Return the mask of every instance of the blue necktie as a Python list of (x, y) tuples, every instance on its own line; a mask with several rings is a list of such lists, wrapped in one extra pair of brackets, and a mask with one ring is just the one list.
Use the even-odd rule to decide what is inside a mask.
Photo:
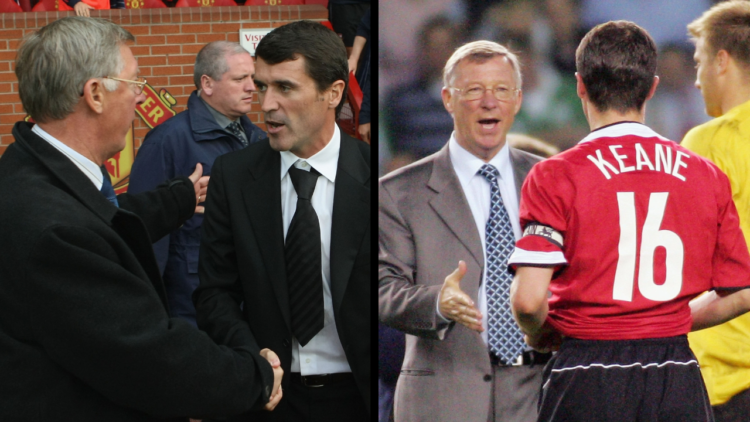
[(513, 318), (509, 300), (511, 283), (513, 278), (507, 267), (507, 261), (514, 249), (515, 240), (511, 223), (502, 199), (498, 182), (499, 174), (498, 170), (490, 164), (484, 164), (477, 173), (486, 178), (491, 186), (491, 205), (489, 218), (486, 225), (486, 283), (488, 322), (488, 340), (490, 351), (507, 364), (513, 363), (523, 351), (525, 346), (522, 333)]
[(101, 189), (101, 193), (111, 202), (117, 207), (119, 207), (116, 195), (107, 170), (105, 166), (101, 166), (101, 168), (103, 179), (103, 183)]

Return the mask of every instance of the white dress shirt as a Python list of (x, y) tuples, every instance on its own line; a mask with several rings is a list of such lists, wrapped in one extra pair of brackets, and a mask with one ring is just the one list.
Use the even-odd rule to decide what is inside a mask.
[(96, 187), (100, 191), (103, 183), (103, 176), (100, 167), (90, 160), (55, 138), (44, 130), (37, 124), (33, 126), (32, 131), (49, 143), (58, 150), (75, 164), (92, 182)]
[[(490, 184), (484, 176), (476, 174), (485, 162), (459, 145), (453, 133), (449, 142), (449, 153), (451, 162), (460, 182), (472, 213), (479, 234), (486, 263), (487, 259), (485, 233), (486, 224), (489, 218), (491, 205)], [(521, 233), (518, 208), (519, 203), (512, 166), (510, 161), (509, 150), (507, 142), (500, 151), (487, 163), (493, 166), (499, 171), (500, 177), (498, 181), (501, 195), (513, 229), (515, 239), (519, 240)], [(481, 335), (484, 342), (488, 343), (487, 332), (487, 304), (486, 285), (487, 265), (483, 268), (482, 283), (478, 292), (477, 308), (481, 312), (483, 317), (481, 321), (484, 329)]]
[(340, 129), (336, 126), (330, 142), (316, 154), (306, 159), (302, 159), (287, 151), (281, 151), (281, 190), (283, 229), (285, 238), (296, 208), (297, 195), (287, 171), (293, 165), (301, 170), (310, 171), (310, 165), (322, 175), (318, 178), (311, 202), (320, 222), (322, 270), (324, 305), (324, 328), (319, 332), (303, 347), (293, 337), (291, 372), (300, 372), (301, 376), (345, 372), (351, 372), (335, 325), (332, 301), (330, 277), (330, 255), (332, 216), (335, 181), (340, 148)]

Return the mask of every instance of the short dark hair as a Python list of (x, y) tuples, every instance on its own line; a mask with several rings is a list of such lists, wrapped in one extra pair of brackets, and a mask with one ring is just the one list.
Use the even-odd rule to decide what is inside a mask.
[(632, 110), (640, 110), (645, 102), (653, 84), (657, 65), (657, 51), (655, 43), (648, 32), (634, 23), (626, 21), (611, 21), (597, 26), (588, 32), (576, 50), (576, 69), (581, 78), (592, 103), (601, 113), (613, 109), (622, 113)]
[(261, 58), (265, 62), (272, 65), (301, 57), (305, 57), (305, 69), (308, 76), (315, 81), (318, 92), (323, 92), (338, 80), (343, 80), (346, 85), (340, 102), (336, 108), (336, 119), (342, 109), (348, 86), (348, 63), (346, 49), (340, 37), (335, 33), (320, 23), (307, 20), (302, 20), (287, 24), (275, 29), (262, 38), (256, 49), (256, 57)]

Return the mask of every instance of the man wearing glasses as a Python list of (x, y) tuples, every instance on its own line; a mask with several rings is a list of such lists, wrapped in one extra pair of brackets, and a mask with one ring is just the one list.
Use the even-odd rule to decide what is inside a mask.
[(192, 216), (207, 183), (198, 164), (191, 177), (179, 176), (146, 193), (114, 195), (109, 179), (102, 174), (102, 163), (125, 147), (125, 136), (133, 122), (135, 106), (146, 99), (142, 92), (145, 81), (137, 79), (138, 64), (127, 44), (135, 39), (129, 32), (102, 18), (65, 17), (28, 36), (19, 48), (15, 66), (21, 102), (36, 123), (18, 122), (13, 129), (15, 141), (0, 159), (0, 276), (0, 420), (143, 421), (185, 420), (189, 417), (225, 417), (257, 407), (274, 408), (282, 394), (276, 394), (282, 373), (275, 353), (250, 346), (218, 345), (184, 320), (169, 317), (164, 288), (149, 240), (160, 238)]
[[(226, 153), (239, 150), (266, 137), (265, 133), (251, 122), (247, 116), (251, 109), (256, 88), (252, 79), (255, 70), (252, 56), (239, 43), (219, 41), (206, 44), (197, 55), (194, 70), (195, 89), (188, 100), (188, 109), (171, 118), (148, 133), (137, 155), (130, 174), (129, 192), (136, 193), (151, 190), (167, 179), (192, 174), (195, 163), (202, 163), (203, 175), (210, 175), (215, 158)], [(203, 218), (203, 206), (199, 211), (181, 227), (154, 243), (154, 250), (161, 273), (165, 283), (169, 308), (172, 315), (186, 320), (196, 326), (196, 312), (192, 300), (192, 293), (198, 285), (198, 260)], [(201, 195), (199, 202), (204, 203), (207, 196)]]
[(522, 102), (520, 66), (517, 57), (501, 45), (487, 41), (476, 41), (460, 47), (447, 62), (444, 71), (443, 103), (454, 119), (454, 131), (446, 146), (437, 153), (381, 178), (379, 189), (379, 317), (382, 322), (406, 333), (406, 353), (395, 396), (395, 418), (401, 421), (418, 421), (436, 417), (442, 420), (473, 422), (535, 420), (543, 367), (550, 355), (530, 351), (513, 320), (508, 302), (511, 277), (505, 264), (520, 233), (518, 210), (520, 187), (527, 173), (540, 158), (506, 146), (506, 135)]

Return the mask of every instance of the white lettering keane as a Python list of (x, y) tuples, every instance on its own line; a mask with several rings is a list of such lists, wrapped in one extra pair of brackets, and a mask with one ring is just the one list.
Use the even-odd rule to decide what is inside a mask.
[(620, 145), (611, 145), (609, 148), (617, 162), (619, 163), (620, 171), (622, 173), (633, 171), (635, 170), (635, 166), (625, 166), (624, 162), (623, 160), (628, 158), (627, 155), (621, 155), (616, 152), (617, 148), (618, 149), (623, 147)]
[(682, 181), (686, 181), (686, 177), (679, 172), (688, 167), (687, 159), (691, 157), (688, 153), (682, 152), (667, 143), (654, 143), (653, 155), (648, 154), (641, 143), (634, 143), (633, 147), (620, 145), (609, 145), (608, 150), (613, 156), (605, 158), (601, 152), (608, 149), (596, 149), (594, 154), (587, 155), (588, 159), (600, 170), (606, 179), (610, 180), (613, 176), (635, 171), (643, 171), (647, 170), (661, 172), (674, 176)]
[(677, 172), (681, 166), (687, 168), (687, 164), (682, 161), (681, 157), (689, 158), (689, 155), (684, 153), (680, 151), (677, 151), (674, 166), (671, 174), (676, 177), (683, 181), (686, 181), (685, 177)]
[(647, 154), (639, 142), (635, 144), (636, 156), (636, 167), (639, 171), (643, 169), (644, 163), (649, 169), (653, 171), (654, 167), (649, 158)]
[(587, 158), (593, 162), (603, 173), (607, 180), (611, 179), (610, 175), (605, 168), (605, 166), (609, 168), (615, 175), (619, 174), (618, 170), (611, 164), (605, 160), (603, 158), (600, 150), (596, 150), (597, 159), (588, 154)]
[(655, 146), (655, 156), (654, 160), (656, 165), (656, 171), (662, 171), (660, 167), (663, 167), (665, 173), (671, 173), (672, 163), (672, 154), (671, 156), (672, 149), (666, 146), (666, 154), (664, 151), (661, 144), (656, 143)]

